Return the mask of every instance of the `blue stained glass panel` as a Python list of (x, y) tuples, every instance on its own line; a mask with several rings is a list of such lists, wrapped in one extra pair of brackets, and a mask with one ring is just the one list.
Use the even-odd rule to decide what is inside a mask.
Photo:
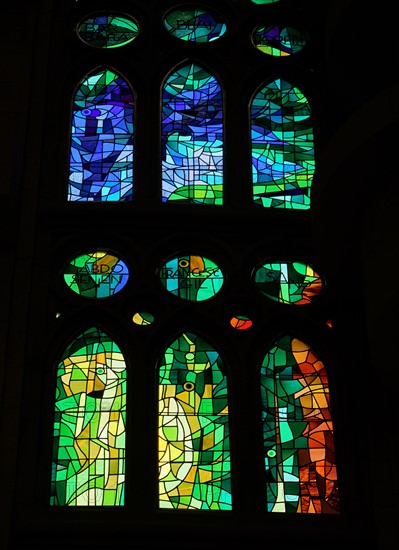
[(134, 107), (132, 90), (122, 78), (109, 69), (103, 69), (83, 78), (74, 98), (71, 133), (70, 162), (70, 174), (68, 190), (68, 201), (93, 201), (98, 202), (121, 201), (131, 201), (133, 190), (133, 113)]
[(162, 202), (177, 201), (193, 204), (223, 204), (223, 104), (222, 91), (217, 79), (204, 69), (192, 63), (183, 66), (169, 75), (163, 87), (162, 102)]

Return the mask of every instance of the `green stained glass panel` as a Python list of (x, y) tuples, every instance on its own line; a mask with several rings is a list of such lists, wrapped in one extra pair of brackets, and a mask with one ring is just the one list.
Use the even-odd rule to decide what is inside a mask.
[(169, 260), (163, 265), (159, 271), (160, 280), (163, 286), (171, 293), (180, 298), (193, 301), (202, 301), (213, 297), (222, 288), (224, 277), (218, 265), (206, 257), (195, 255), (182, 255)]
[(166, 350), (159, 369), (159, 508), (201, 510), (230, 510), (232, 506), (228, 400), (228, 389), (224, 365), (217, 351), (199, 336), (186, 332), (175, 340)]
[(286, 81), (279, 79), (259, 89), (254, 97), (251, 106), (252, 162), (253, 190), (253, 198), (255, 205), (264, 207), (306, 210), (310, 208), (310, 193), (315, 167), (313, 130), (311, 110), (307, 99), (301, 91)]
[(51, 495), (50, 504), (54, 506), (119, 506), (124, 505), (125, 459), (126, 391), (126, 365), (121, 351), (114, 341), (98, 328), (90, 328), (80, 335), (67, 347), (61, 358), (57, 369), (52, 478)]
[(338, 484), (328, 381), (324, 365), (310, 347), (299, 339), (286, 335), (279, 339), (265, 355), (260, 369), (261, 385), (261, 396), (266, 488), (267, 512), (313, 514), (339, 514)]

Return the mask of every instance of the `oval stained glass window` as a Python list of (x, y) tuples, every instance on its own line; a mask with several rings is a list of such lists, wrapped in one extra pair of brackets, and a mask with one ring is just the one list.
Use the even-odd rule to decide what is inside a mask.
[(125, 14), (98, 13), (90, 16), (80, 22), (76, 30), (79, 37), (84, 43), (92, 47), (108, 49), (125, 46), (134, 40), (139, 35), (139, 27), (135, 20)]
[(223, 284), (224, 277), (218, 265), (209, 259), (202, 256), (194, 255), (181, 255), (170, 259), (159, 269), (159, 277), (162, 284), (169, 292), (182, 299), (193, 301), (202, 301), (211, 298), (218, 293)]
[(272, 262), (263, 264), (256, 268), (253, 279), (256, 286), (264, 295), (273, 300), (284, 304), (305, 305), (311, 303), (322, 291), (324, 287), (324, 282), (321, 276), (310, 265), (299, 262)]
[(256, 28), (252, 35), (252, 41), (255, 47), (263, 53), (273, 56), (288, 56), (296, 53), (303, 49), (307, 42), (307, 36), (301, 31), (288, 27), (282, 27), (278, 25), (269, 25)]
[(185, 9), (178, 9), (170, 11), (164, 18), (164, 25), (167, 31), (173, 36), (181, 40), (194, 42), (205, 43), (214, 41), (221, 37), (226, 31), (226, 25), (217, 14), (202, 9), (190, 8)]
[(109, 297), (117, 293), (126, 285), (129, 275), (129, 271), (125, 262), (118, 257), (106, 251), (99, 250), (85, 253), (72, 258), (65, 267), (63, 273), (65, 282), (71, 290), (80, 295), (87, 298), (104, 298)]

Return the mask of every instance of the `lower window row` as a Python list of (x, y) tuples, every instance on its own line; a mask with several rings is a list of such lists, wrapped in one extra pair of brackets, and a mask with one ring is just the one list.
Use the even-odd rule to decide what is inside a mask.
[[(84, 331), (68, 345), (58, 363), (55, 406), (51, 506), (123, 506), (125, 489), (126, 420), (127, 374), (125, 358), (116, 342), (96, 326)], [(159, 509), (233, 510), (231, 479), (229, 403), (229, 374), (218, 351), (202, 337), (191, 332), (182, 332), (165, 350), (158, 369), (158, 419)], [(325, 366), (313, 350), (302, 341), (287, 334), (280, 337), (265, 353), (259, 369), (259, 395), (262, 417), (265, 481), (265, 508), (267, 512), (333, 514), (339, 513), (338, 487), (328, 379)]]

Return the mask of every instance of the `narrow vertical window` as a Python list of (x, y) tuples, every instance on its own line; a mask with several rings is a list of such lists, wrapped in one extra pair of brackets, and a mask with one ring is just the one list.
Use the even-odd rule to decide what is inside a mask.
[(132, 201), (133, 187), (133, 94), (131, 88), (120, 76), (108, 69), (101, 69), (82, 80), (75, 94), (72, 117), (70, 155), (70, 174), (68, 192), (68, 201), (93, 201), (97, 202), (120, 201)]
[(310, 209), (310, 192), (315, 168), (313, 132), (311, 110), (307, 99), (301, 91), (287, 82), (279, 79), (269, 84), (256, 93), (251, 104), (252, 162), (253, 192), (254, 204), (266, 207), (292, 209)]
[(223, 201), (223, 108), (222, 91), (217, 79), (204, 69), (192, 63), (183, 66), (169, 75), (163, 86), (162, 103), (162, 202), (181, 201), (192, 204), (207, 204), (220, 205)]
[(119, 347), (104, 333), (96, 328), (91, 328), (76, 338), (65, 350), (58, 365), (56, 391), (51, 504), (61, 506), (119, 506), (124, 504), (125, 433), (126, 395), (126, 365)]
[(227, 381), (224, 367), (218, 352), (200, 337), (191, 333), (184, 333), (167, 348), (160, 366), (159, 377), (159, 473), (160, 483), (159, 488), (160, 508), (211, 510), (231, 510), (231, 480)]
[(328, 381), (324, 365), (309, 346), (297, 339), (286, 335), (279, 339), (266, 355), (261, 366), (261, 395), (266, 479), (267, 512), (332, 514), (339, 512), (337, 477)]

